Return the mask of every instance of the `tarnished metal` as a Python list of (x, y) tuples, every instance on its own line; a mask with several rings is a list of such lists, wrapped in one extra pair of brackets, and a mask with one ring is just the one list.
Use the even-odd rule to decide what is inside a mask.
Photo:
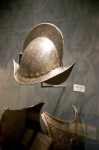
[(64, 45), (63, 36), (61, 32), (55, 25), (48, 23), (43, 23), (32, 29), (32, 30), (27, 36), (23, 46), (23, 53), (20, 60), (19, 61), (19, 66), (14, 60), (14, 76), (17, 82), (18, 82), (21, 84), (33, 84), (46, 81), (48, 80), (48, 83), (51, 84), (59, 84), (66, 80), (68, 77), (74, 65), (74, 64), (71, 65), (66, 67), (62, 67), (63, 49)]
[(31, 148), (28, 150), (49, 150), (52, 142), (52, 139), (50, 138), (46, 135), (40, 132), (37, 133), (39, 134), (37, 134), (35, 139), (33, 143), (32, 144)]
[[(30, 150), (31, 147), (37, 147), (37, 144), (35, 144), (39, 141), (39, 146), (42, 146), (42, 150), (44, 147), (44, 150), (48, 150), (49, 146), (50, 146), (51, 138), (49, 138), (42, 132), (40, 124), (40, 111), (43, 105), (43, 103), (40, 103), (38, 104), (25, 109), (16, 110), (12, 110), (6, 109), (3, 114), (0, 121), (0, 149), (5, 150)], [(46, 146), (45, 144), (46, 141)], [(33, 149), (36, 150), (38, 149)], [(36, 141), (37, 139), (38, 141)]]
[(43, 112), (43, 114), (41, 116), (49, 136), (50, 137), (54, 140), (53, 141), (52, 145), (51, 150), (67, 150), (65, 149), (70, 150), (68, 149), (73, 150), (84, 150), (83, 132), (82, 124), (80, 118), (80, 117), (77, 110), (75, 106), (73, 106), (75, 113), (75, 119), (72, 121), (63, 121), (56, 118), (52, 116), (45, 112)]

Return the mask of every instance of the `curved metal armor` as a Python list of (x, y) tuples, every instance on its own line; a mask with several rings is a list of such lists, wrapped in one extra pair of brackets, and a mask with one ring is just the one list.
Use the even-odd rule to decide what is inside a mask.
[(59, 84), (65, 81), (68, 77), (74, 65), (74, 64), (71, 65), (66, 67), (62, 67), (63, 50), (64, 46), (63, 36), (61, 32), (55, 25), (48, 23), (43, 23), (38, 25), (34, 28), (32, 30), (27, 36), (23, 46), (23, 54), (21, 55), (19, 65), (14, 61), (14, 76), (17, 82), (18, 82), (21, 84), (34, 84), (47, 81), (47, 83), (52, 84)]
[(51, 139), (46, 135), (42, 132), (40, 124), (40, 111), (44, 103), (40, 103), (36, 105), (26, 109), (14, 110), (5, 109), (5, 110), (1, 118), (0, 123), (0, 148), (3, 150), (29, 150), (32, 148), (35, 150), (39, 150), (39, 148), (37, 146), (37, 141), (42, 148), (41, 150), (48, 150), (50, 145)]
[(50, 137), (51, 137), (53, 141), (52, 145), (51, 150), (84, 150), (83, 132), (82, 124), (77, 110), (75, 106), (73, 106), (75, 113), (75, 118), (74, 120), (69, 122), (70, 121), (64, 121), (57, 119), (54, 117), (50, 115), (46, 112), (42, 112), (44, 113), (42, 115), (41, 113), (42, 119), (46, 128), (47, 132), (49, 136)]

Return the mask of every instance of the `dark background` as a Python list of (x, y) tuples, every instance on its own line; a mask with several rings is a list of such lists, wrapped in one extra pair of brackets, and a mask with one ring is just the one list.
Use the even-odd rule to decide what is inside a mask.
[[(45, 104), (41, 111), (41, 112), (46, 111), (51, 114), (61, 119), (65, 120), (69, 120), (74, 119), (74, 115), (72, 107), (72, 104), (76, 106), (78, 110), (82, 120), (83, 124), (85, 137), (86, 137), (85, 142), (86, 150), (98, 150), (99, 148), (99, 91), (99, 53), (99, 0), (20, 0), (2, 0), (0, 3), (0, 117), (3, 112), (3, 108), (7, 106), (11, 109), (18, 109), (25, 108), (43, 101)], [(19, 53), (22, 52), (23, 47), (23, 43), (27, 35), (32, 28), (38, 24), (46, 22), (52, 23), (58, 27), (62, 31), (64, 38), (64, 48), (63, 67), (71, 64), (75, 61), (77, 61), (69, 78), (64, 84), (69, 85), (65, 88), (41, 88), (40, 84), (25, 86), (27, 85), (19, 85), (15, 80), (13, 74), (13, 64), (12, 60), (14, 59), (18, 62)], [(73, 91), (73, 83), (84, 85), (86, 89), (86, 93), (82, 93)]]

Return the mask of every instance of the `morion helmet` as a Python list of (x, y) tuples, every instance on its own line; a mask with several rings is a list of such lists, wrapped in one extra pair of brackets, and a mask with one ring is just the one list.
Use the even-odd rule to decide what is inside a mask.
[(23, 47), (23, 51), (22, 55), (21, 55), (19, 64), (18, 64), (14, 61), (13, 60), (14, 66), (14, 76), (16, 81), (21, 84), (34, 84), (42, 82), (44, 82), (55, 85), (59, 84), (65, 81), (68, 77), (74, 65), (74, 64), (71, 65), (66, 67), (62, 67), (62, 61), (63, 55), (64, 43), (63, 36), (61, 32), (55, 25), (48, 23), (41, 23), (32, 29), (26, 38)]

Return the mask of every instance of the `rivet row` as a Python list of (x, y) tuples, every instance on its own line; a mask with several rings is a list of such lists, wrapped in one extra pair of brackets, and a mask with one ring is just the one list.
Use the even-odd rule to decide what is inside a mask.
[(29, 78), (37, 78), (51, 72), (53, 70), (61, 66), (58, 64), (55, 65), (57, 66), (52, 66), (52, 69), (49, 69), (45, 72), (38, 73), (38, 72), (35, 74), (31, 73), (29, 74), (27, 73), (23, 74), (22, 72), (20, 73), (19, 74), (24, 77)]

